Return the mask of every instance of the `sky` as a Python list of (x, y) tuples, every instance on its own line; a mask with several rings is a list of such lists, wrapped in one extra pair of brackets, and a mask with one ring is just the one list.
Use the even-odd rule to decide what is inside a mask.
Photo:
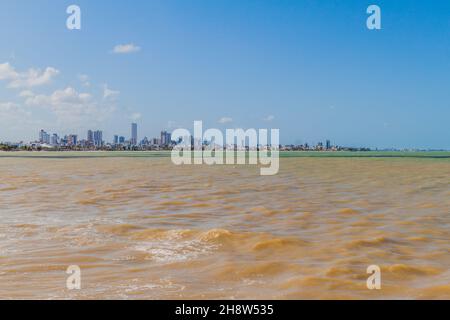
[[(162, 129), (193, 128), (193, 120), (202, 120), (205, 128), (279, 128), (281, 144), (315, 143), (329, 139), (335, 145), (380, 148), (407, 148), (450, 149), (450, 1), (400, 0), (392, 1), (334, 0), (189, 0), (138, 1), (106, 0), (1, 0), (0, 16), (0, 141), (35, 141), (40, 129), (61, 135), (74, 133), (85, 139), (87, 129), (101, 129), (107, 142), (116, 134), (130, 138), (130, 122), (138, 122), (139, 139), (157, 137)], [(66, 28), (67, 6), (75, 4), (81, 8), (81, 30), (70, 30)], [(367, 6), (377, 4), (381, 10), (381, 30), (369, 30), (366, 25)]]

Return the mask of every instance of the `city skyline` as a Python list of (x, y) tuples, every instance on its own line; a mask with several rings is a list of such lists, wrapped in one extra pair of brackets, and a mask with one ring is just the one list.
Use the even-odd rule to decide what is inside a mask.
[(173, 145), (172, 134), (166, 130), (162, 130), (159, 137), (148, 138), (146, 135), (140, 141), (138, 134), (138, 124), (134, 122), (131, 125), (131, 129), (130, 138), (128, 139), (124, 136), (120, 136), (116, 134), (113, 136), (111, 142), (107, 140), (103, 140), (103, 130), (97, 130), (93, 131), (92, 129), (87, 130), (86, 139), (83, 138), (77, 134), (65, 134), (60, 136), (58, 133), (49, 133), (43, 129), (39, 130), (38, 140), (21, 141), (13, 143), (11, 142), (5, 142), (0, 140), (0, 144), (5, 143), (9, 145), (16, 145), (31, 146), (35, 145), (56, 147), (61, 146), (75, 147), (78, 146), (88, 148), (100, 148), (110, 145), (115, 146), (119, 145), (132, 147), (146, 145), (150, 145), (162, 147), (168, 147)]
[(277, 3), (249, 1), (243, 3), (223, 2), (187, 4), (182, 1), (166, 2), (141, 2), (131, 5), (115, 2), (79, 0), (83, 21), (81, 30), (67, 30), (66, 25), (66, 3), (7, 1), (8, 13), (2, 20), (0, 52), (0, 140), (13, 142), (26, 141), (42, 128), (50, 132), (64, 132), (81, 135), (91, 128), (102, 128), (104, 137), (127, 136), (130, 129), (122, 125), (123, 121), (139, 122), (142, 136), (157, 137), (161, 129), (170, 131), (178, 127), (186, 127), (199, 118), (209, 127), (228, 128), (279, 128), (282, 144), (318, 143), (331, 137), (343, 145), (385, 148), (450, 149), (448, 120), (450, 116), (450, 92), (446, 87), (450, 80), (448, 37), (450, 27), (447, 23), (450, 3), (444, 2), (378, 1), (383, 17), (383, 29), (374, 31), (366, 28), (367, 4), (355, 1)]
[[(110, 140), (108, 139), (103, 140), (103, 131), (88, 129), (85, 140), (82, 135), (74, 134), (66, 134), (60, 135), (41, 129), (36, 140), (20, 141), (15, 142), (7, 141), (2, 141), (0, 136), (0, 144), (26, 146), (32, 146), (38, 144), (55, 147), (63, 146), (70, 147), (81, 147), (86, 148), (93, 147), (99, 149), (110, 146), (137, 147), (150, 146), (164, 148), (168, 148), (178, 143), (172, 140), (170, 131), (163, 129), (158, 137), (138, 136), (138, 124), (134, 122), (131, 125), (130, 137), (114, 134)], [(301, 143), (290, 143), (286, 144), (280, 143), (280, 147), (291, 150), (330, 150), (334, 151), (347, 150), (358, 150), (362, 151), (381, 150), (395, 150), (448, 151), (448, 149), (440, 148), (372, 148), (363, 145), (357, 146), (349, 146), (342, 144), (332, 143), (328, 138), (322, 141), (312, 142), (305, 141)], [(204, 146), (211, 142), (205, 140), (201, 142)], [(193, 147), (196, 143), (191, 141)]]
[[(42, 129), (39, 132), (39, 138), (36, 140), (13, 142), (6, 142), (11, 144), (22, 144), (26, 145), (39, 143), (43, 145), (48, 145), (52, 146), (65, 145), (69, 146), (102, 147), (106, 145), (122, 145), (137, 146), (145, 144), (150, 145), (157, 145), (161, 147), (167, 147), (177, 142), (172, 140), (172, 133), (166, 130), (162, 130), (160, 133), (160, 137), (152, 138), (145, 136), (141, 139), (139, 139), (138, 132), (138, 123), (131, 123), (131, 131), (129, 140), (125, 136), (113, 135), (110, 143), (108, 140), (103, 140), (103, 130), (98, 130), (92, 131), (91, 129), (87, 130), (86, 139), (81, 138), (78, 134), (70, 134), (58, 135), (58, 133), (50, 133)], [(325, 144), (321, 141), (311, 145), (312, 148), (322, 147), (326, 150), (332, 150), (331, 140), (326, 139)], [(310, 147), (310, 143), (306, 142), (300, 146)], [(294, 144), (288, 144), (288, 146), (294, 146)], [(0, 143), (6, 143), (4, 141), (0, 141)], [(207, 141), (205, 139), (202, 144)]]

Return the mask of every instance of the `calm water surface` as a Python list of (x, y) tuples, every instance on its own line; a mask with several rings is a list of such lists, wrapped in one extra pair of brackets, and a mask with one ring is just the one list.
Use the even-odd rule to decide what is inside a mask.
[[(0, 157), (0, 298), (41, 299), (89, 298), (188, 299), (254, 299), (320, 299), (450, 298), (450, 161), (446, 159), (374, 158), (282, 158), (280, 174), (269, 177), (259, 176), (259, 168), (250, 166), (173, 166), (169, 158), (22, 158)], [(382, 290), (369, 291), (366, 287), (366, 268), (374, 263), (382, 268)], [(69, 265), (79, 265), (82, 270), (82, 290), (67, 291), (65, 271)]]

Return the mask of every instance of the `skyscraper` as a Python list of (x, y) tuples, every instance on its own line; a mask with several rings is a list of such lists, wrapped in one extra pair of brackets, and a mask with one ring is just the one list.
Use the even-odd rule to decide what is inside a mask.
[(331, 144), (330, 140), (326, 140), (326, 150), (330, 150), (331, 148)]
[(56, 133), (54, 134), (53, 134), (50, 141), (52, 143), (50, 144), (54, 146), (58, 145), (59, 141), (58, 135)]
[(114, 145), (117, 145), (119, 142), (119, 136), (118, 135), (114, 135)]
[(93, 132), (93, 141), (95, 146), (97, 147), (101, 147), (103, 144), (102, 135), (102, 131), (101, 131), (98, 130)]
[(45, 131), (42, 129), (41, 128), (39, 135), (39, 141), (40, 143), (49, 144), (50, 142), (50, 134), (49, 134)]
[(73, 134), (72, 134), (68, 136), (68, 145), (72, 146), (76, 146), (78, 143), (77, 135)]
[(131, 126), (131, 141), (130, 141), (132, 145), (137, 145), (137, 125), (136, 123), (132, 123)]
[(88, 130), (87, 134), (87, 138), (88, 144), (92, 145), (93, 143), (94, 145), (93, 132), (92, 130)]
[(166, 131), (162, 131), (161, 134), (161, 145), (164, 146), (168, 146), (171, 142), (171, 133), (170, 133)]

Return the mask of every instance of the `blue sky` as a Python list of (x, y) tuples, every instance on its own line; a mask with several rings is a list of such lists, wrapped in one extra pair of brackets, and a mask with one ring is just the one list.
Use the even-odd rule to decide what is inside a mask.
[[(104, 139), (111, 141), (114, 134), (130, 136), (130, 123), (135, 119), (139, 125), (139, 138), (157, 136), (162, 129), (191, 128), (194, 120), (204, 120), (204, 127), (229, 128), (279, 128), (281, 143), (314, 143), (328, 139), (337, 145), (383, 147), (450, 148), (450, 1), (399, 0), (395, 1), (299, 1), (251, 0), (107, 1), (3, 0), (0, 14), (0, 141), (35, 140), (40, 129), (62, 134), (77, 133), (84, 139), (88, 128), (104, 130)], [(379, 4), (382, 14), (382, 30), (367, 30), (366, 25), (366, 9), (371, 4)], [(66, 29), (66, 8), (71, 4), (79, 4), (82, 14), (82, 30)], [(131, 45), (137, 49), (128, 53), (114, 53), (114, 47)]]

